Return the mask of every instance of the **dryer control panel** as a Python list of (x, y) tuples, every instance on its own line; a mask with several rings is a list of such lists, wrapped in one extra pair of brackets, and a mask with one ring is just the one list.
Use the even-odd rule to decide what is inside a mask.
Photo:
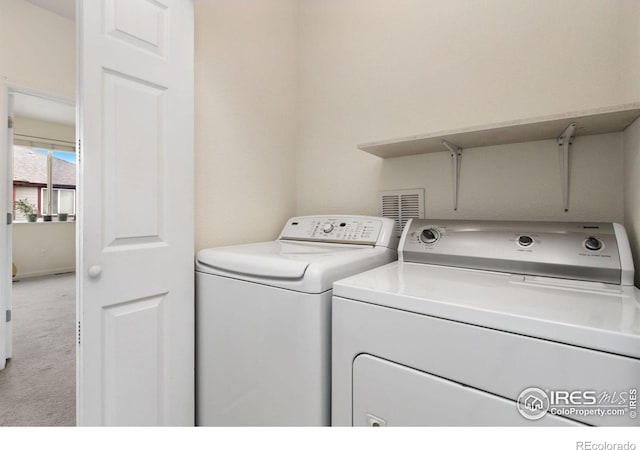
[(290, 218), (281, 233), (279, 239), (302, 241), (382, 246), (397, 249), (397, 239), (393, 239), (393, 229), (394, 223), (392, 219), (370, 216), (310, 216)]
[(633, 284), (633, 265), (628, 239), (622, 225), (612, 223), (587, 223), (491, 221), (441, 220), (412, 219), (405, 227), (400, 246), (400, 259), (405, 261), (502, 272), (617, 284)]

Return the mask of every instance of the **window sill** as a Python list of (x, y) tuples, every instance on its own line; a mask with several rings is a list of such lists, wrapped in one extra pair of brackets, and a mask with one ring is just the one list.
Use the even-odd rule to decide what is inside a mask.
[(21, 221), (15, 221), (11, 224), (16, 225), (29, 225), (48, 224), (74, 224), (77, 222), (74, 220), (60, 221), (54, 220), (56, 221), (47, 221), (39, 220), (35, 222)]

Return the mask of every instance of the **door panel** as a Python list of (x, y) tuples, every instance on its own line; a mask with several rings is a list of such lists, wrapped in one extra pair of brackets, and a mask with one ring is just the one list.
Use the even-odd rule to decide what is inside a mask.
[(80, 161), (79, 226), (79, 269), (78, 284), (81, 334), (78, 349), (79, 364), (78, 417), (80, 425), (194, 425), (194, 300), (193, 281), (193, 0), (78, 0)]
[(105, 395), (109, 400), (105, 405), (105, 425), (118, 426), (133, 423), (144, 425), (156, 425), (163, 414), (157, 393), (167, 389), (160, 369), (162, 360), (167, 357), (162, 327), (163, 315), (163, 295), (116, 305), (103, 309), (104, 351)]
[(516, 402), (423, 372), (362, 353), (353, 361), (353, 426), (559, 426), (578, 426), (582, 424), (563, 417), (548, 415), (539, 420), (534, 421), (525, 419), (517, 410)]
[(114, 149), (105, 155), (105, 176), (103, 180), (105, 196), (105, 247), (121, 245), (130, 245), (161, 241), (161, 231), (164, 227), (164, 179), (160, 170), (163, 166), (167, 132), (166, 119), (167, 112), (166, 88), (152, 85), (141, 80), (135, 80), (122, 74), (104, 72), (104, 127), (106, 148)]
[(166, 34), (168, 13), (167, 6), (152, 0), (135, 2), (127, 0), (107, 0), (105, 6), (105, 19), (107, 33), (112, 37), (163, 57), (166, 51), (167, 33)]

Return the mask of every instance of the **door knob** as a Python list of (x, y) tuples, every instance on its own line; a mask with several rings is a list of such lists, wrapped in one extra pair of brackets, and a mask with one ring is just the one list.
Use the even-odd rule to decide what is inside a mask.
[(95, 278), (99, 277), (102, 271), (102, 267), (98, 265), (93, 265), (95, 266), (91, 266), (88, 270), (88, 274), (90, 278)]

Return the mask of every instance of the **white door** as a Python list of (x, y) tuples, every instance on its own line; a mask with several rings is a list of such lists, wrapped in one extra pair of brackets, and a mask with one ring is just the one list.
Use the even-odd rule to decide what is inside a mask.
[(193, 0), (78, 0), (78, 11), (79, 155), (78, 328), (78, 425), (193, 425), (194, 419), (193, 126)]

